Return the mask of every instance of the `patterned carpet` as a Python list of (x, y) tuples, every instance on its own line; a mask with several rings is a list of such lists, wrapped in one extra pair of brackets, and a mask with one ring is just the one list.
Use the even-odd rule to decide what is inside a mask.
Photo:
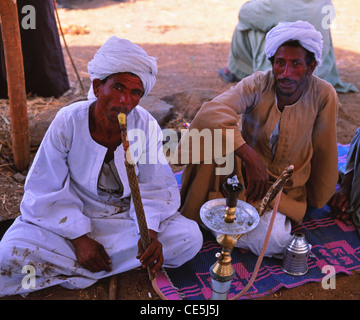
[[(308, 208), (302, 224), (294, 228), (292, 232), (301, 232), (312, 247), (308, 260), (308, 272), (302, 276), (292, 276), (283, 272), (281, 268), (282, 260), (273, 258), (264, 258), (255, 281), (248, 291), (241, 299), (251, 299), (271, 294), (283, 287), (290, 288), (296, 287), (308, 282), (321, 282), (330, 270), (340, 273), (350, 274), (352, 270), (360, 270), (360, 236), (351, 221), (345, 222), (335, 219), (331, 216), (329, 206), (320, 209)], [(203, 231), (204, 241), (201, 251), (191, 261), (176, 269), (166, 269), (159, 273), (156, 281), (161, 292), (170, 300), (208, 300), (211, 296), (211, 280), (209, 269), (216, 260), (215, 254), (222, 249), (210, 233)], [(248, 283), (252, 275), (257, 260), (257, 256), (248, 251), (235, 248), (232, 254), (232, 263), (235, 270), (235, 275), (229, 293), (229, 299), (241, 291)], [(338, 145), (339, 155), (339, 170), (341, 170), (346, 160), (349, 145)], [(181, 172), (176, 175), (180, 184)]]

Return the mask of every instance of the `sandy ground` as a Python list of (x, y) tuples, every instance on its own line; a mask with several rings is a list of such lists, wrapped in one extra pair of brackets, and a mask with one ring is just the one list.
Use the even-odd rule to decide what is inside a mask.
[[(68, 8), (58, 9), (67, 44), (86, 91), (90, 84), (87, 73), (87, 63), (102, 44), (112, 35), (127, 38), (140, 45), (151, 55), (157, 57), (159, 71), (157, 82), (151, 94), (159, 98), (165, 97), (177, 92), (190, 93), (196, 90), (208, 90), (219, 93), (230, 87), (218, 75), (218, 70), (226, 65), (230, 41), (237, 21), (238, 10), (245, 1), (223, 0), (142, 0), (127, 2), (119, 2), (103, 0), (75, 0), (63, 2), (69, 4)], [(342, 81), (354, 83), (360, 89), (360, 8), (357, 0), (333, 0), (337, 16), (332, 25), (332, 33), (338, 67)], [(23, 192), (23, 181), (13, 179), (15, 171), (12, 166), (11, 144), (9, 142), (9, 117), (7, 100), (0, 100), (0, 140), (1, 144), (0, 171), (0, 216), (5, 219), (17, 216), (19, 205)], [(360, 273), (354, 272), (352, 276), (339, 275), (336, 279), (336, 290), (323, 290), (320, 283), (311, 283), (289, 290), (284, 289), (264, 298), (277, 300), (310, 299), (333, 300), (360, 299)], [(37, 124), (41, 122), (44, 127), (56, 110), (73, 100), (86, 96), (86, 92), (82, 91), (64, 46), (64, 54), (71, 85), (70, 91), (60, 99), (32, 97), (28, 98), (29, 117), (32, 125), (32, 139), (37, 133)], [(159, 300), (148, 280), (145, 272), (141, 270), (133, 270), (118, 276), (118, 300)], [(360, 123), (360, 93), (339, 94), (340, 105), (338, 124), (338, 139), (340, 143), (349, 143)], [(28, 295), (27, 300), (37, 299), (84, 300), (98, 299), (103, 300), (108, 299), (109, 279), (103, 279), (88, 289), (72, 291), (57, 287), (47, 289)], [(178, 114), (177, 123), (181, 124), (189, 120)], [(33, 142), (32, 156), (36, 150), (37, 144)], [(19, 295), (6, 299), (22, 299)]]

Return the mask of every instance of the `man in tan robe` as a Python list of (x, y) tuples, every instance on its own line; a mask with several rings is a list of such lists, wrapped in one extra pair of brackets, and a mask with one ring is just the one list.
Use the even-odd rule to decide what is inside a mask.
[[(331, 84), (311, 74), (317, 64), (321, 64), (321, 52), (322, 48), (321, 35), (307, 22), (300, 21), (293, 23), (281, 23), (268, 33), (266, 52), (272, 64), (272, 70), (265, 72), (258, 72), (244, 79), (229, 90), (203, 105), (193, 120), (188, 132), (182, 137), (174, 159), (190, 159), (182, 175), (182, 214), (201, 223), (199, 215), (200, 208), (206, 201), (216, 198), (223, 198), (222, 184), (226, 177), (236, 174), (247, 189), (238, 197), (254, 205), (263, 198), (270, 186), (288, 165), (295, 165), (294, 174), (284, 188), (271, 237), (265, 255), (272, 256), (281, 254), (290, 237), (291, 221), (300, 223), (305, 215), (307, 206), (323, 207), (334, 193), (338, 176), (336, 128), (338, 101), (337, 95)], [(258, 255), (261, 250), (272, 211), (268, 210), (261, 218), (258, 227), (241, 237), (236, 246), (248, 249)], [(212, 146), (214, 157), (209, 161), (210, 153), (206, 151), (210, 144), (206, 143), (199, 148), (193, 148), (189, 135), (196, 130), (200, 132), (205, 129), (210, 130), (214, 138)], [(215, 172), (227, 153), (228, 165), (233, 163), (233, 170), (222, 175)], [(222, 141), (215, 141), (216, 130), (222, 130)], [(201, 159), (197, 163), (193, 161), (195, 154)]]

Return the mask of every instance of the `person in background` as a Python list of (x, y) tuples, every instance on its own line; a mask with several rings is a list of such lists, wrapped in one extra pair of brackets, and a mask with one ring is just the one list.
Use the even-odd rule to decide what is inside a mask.
[(231, 43), (227, 66), (223, 68), (219, 71), (220, 76), (227, 82), (237, 82), (245, 77), (250, 75), (257, 71), (263, 71), (271, 69), (271, 63), (267, 58), (265, 52), (265, 37), (268, 31), (281, 22), (293, 22), (299, 20), (304, 20), (311, 24), (321, 33), (323, 38), (322, 65), (317, 67), (314, 71), (315, 75), (327, 81), (333, 85), (337, 92), (345, 93), (351, 91), (357, 92), (359, 90), (352, 84), (342, 82), (339, 76), (332, 41), (330, 29), (330, 24), (335, 14), (331, 0), (291, 0), (287, 1), (277, 0), (250, 0), (243, 5), (240, 10), (238, 16), (238, 23), (234, 31)]
[[(53, 97), (57, 98), (70, 89), (70, 86), (65, 64), (54, 12), (53, 0), (18, 0), (17, 3), (21, 41), (23, 57), (24, 69), (26, 92), (43, 97)], [(8, 99), (8, 91), (5, 61), (2, 37), (0, 31), (0, 99)]]
[(339, 187), (329, 202), (332, 214), (338, 219), (343, 220), (352, 220), (358, 229), (360, 234), (360, 161), (360, 128), (358, 128), (351, 142), (347, 157), (344, 174)]

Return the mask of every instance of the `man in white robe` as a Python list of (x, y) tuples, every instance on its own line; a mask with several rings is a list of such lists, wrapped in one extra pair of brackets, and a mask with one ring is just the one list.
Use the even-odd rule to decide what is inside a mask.
[[(162, 152), (162, 134), (157, 122), (147, 111), (137, 104), (141, 97), (149, 92), (155, 83), (157, 70), (155, 58), (148, 56), (143, 49), (127, 40), (111, 37), (98, 51), (88, 67), (92, 85), (89, 94), (89, 100), (75, 103), (60, 110), (51, 124), (40, 146), (26, 179), (24, 196), (20, 208), (21, 214), (7, 231), (0, 243), (0, 296), (19, 294), (25, 295), (32, 291), (55, 285), (60, 285), (67, 288), (86, 288), (99, 279), (130, 270), (141, 265), (150, 267), (157, 272), (161, 266), (177, 267), (194, 257), (202, 246), (202, 236), (197, 224), (179, 214), (180, 197), (176, 180)], [(139, 229), (124, 162), (125, 153), (118, 137), (118, 126), (111, 117), (116, 118), (117, 112), (127, 112), (127, 131), (149, 231), (151, 252), (141, 250), (139, 246)], [(108, 108), (107, 119), (99, 117), (100, 108)], [(104, 128), (109, 131), (109, 136), (100, 136), (99, 131)], [(111, 104), (118, 100), (116, 107)], [(142, 261), (150, 257), (150, 262)]]

